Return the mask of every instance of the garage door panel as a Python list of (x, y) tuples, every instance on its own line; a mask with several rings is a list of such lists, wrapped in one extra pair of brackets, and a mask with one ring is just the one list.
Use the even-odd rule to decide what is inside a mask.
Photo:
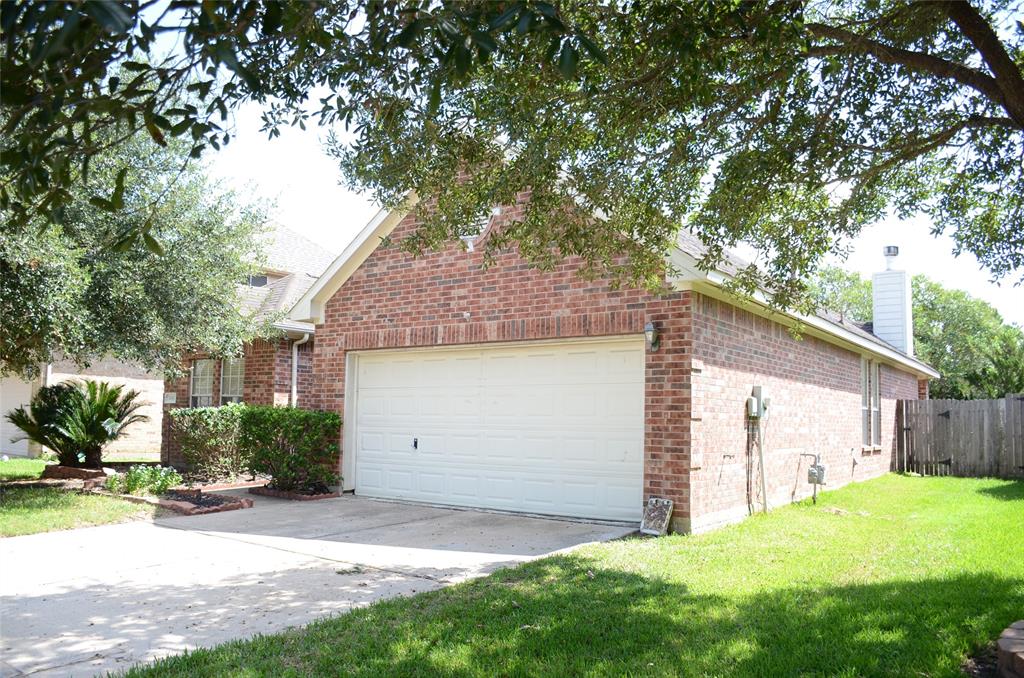
[[(626, 341), (359, 354), (356, 405), (356, 492), (367, 495), (585, 517), (637, 519), (641, 511), (644, 355), (642, 341), (637, 338)], [(412, 449), (412, 438), (418, 438), (418, 449)]]

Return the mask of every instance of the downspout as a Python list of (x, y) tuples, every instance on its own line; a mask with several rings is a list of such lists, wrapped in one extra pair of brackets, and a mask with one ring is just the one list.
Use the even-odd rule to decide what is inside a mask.
[(303, 334), (302, 338), (292, 342), (291, 380), (290, 406), (297, 407), (297, 388), (298, 366), (298, 347), (307, 342), (311, 338), (311, 334), (307, 332)]

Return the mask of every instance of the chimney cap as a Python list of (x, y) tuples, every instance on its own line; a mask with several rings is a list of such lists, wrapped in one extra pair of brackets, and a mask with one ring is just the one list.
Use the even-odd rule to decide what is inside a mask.
[(883, 252), (885, 257), (895, 257), (899, 255), (899, 246), (887, 245), (889, 246), (885, 246)]

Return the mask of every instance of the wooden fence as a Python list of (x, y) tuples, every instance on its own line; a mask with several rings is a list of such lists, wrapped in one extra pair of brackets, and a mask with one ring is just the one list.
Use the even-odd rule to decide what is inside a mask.
[(1024, 394), (1012, 394), (1000, 399), (963, 401), (955, 400), (901, 400), (897, 409), (897, 469), (928, 475), (946, 475), (970, 477), (1024, 478)]

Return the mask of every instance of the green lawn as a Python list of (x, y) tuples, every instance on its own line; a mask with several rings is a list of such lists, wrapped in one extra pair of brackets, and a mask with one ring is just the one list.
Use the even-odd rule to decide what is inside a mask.
[(133, 503), (111, 497), (47, 488), (0, 487), (0, 537), (6, 537), (120, 522), (154, 516), (155, 507)]
[(12, 458), (6, 461), (0, 460), (0, 481), (12, 480), (35, 479), (40, 477), (46, 464), (43, 460), (36, 459)]
[(823, 494), (818, 505), (795, 505), (704, 536), (624, 540), (538, 561), (444, 590), (389, 601), (278, 635), (259, 637), (168, 659), (130, 672), (131, 676), (515, 676), (638, 675), (731, 676), (958, 676), (963, 659), (998, 636), (1003, 627), (1024, 616), (1024, 482), (892, 476)]

